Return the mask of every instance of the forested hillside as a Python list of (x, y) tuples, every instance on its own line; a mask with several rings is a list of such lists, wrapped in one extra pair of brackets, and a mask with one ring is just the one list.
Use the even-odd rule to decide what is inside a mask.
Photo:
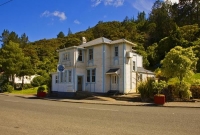
[[(29, 42), (28, 37), (25, 33), (20, 36), (16, 33), (12, 31), (8, 30), (4, 30), (1, 35), (0, 40), (3, 42), (1, 52), (6, 44), (12, 44), (16, 43), (19, 44), (19, 49), (22, 49), (23, 54), (21, 54), (24, 58), (28, 58), (30, 61), (30, 65), (32, 65), (27, 68), (38, 74), (44, 74), (56, 71), (56, 65), (58, 61), (58, 55), (56, 51), (57, 49), (72, 46), (76, 46), (81, 44), (81, 38), (85, 36), (88, 42), (96, 38), (105, 37), (112, 40), (119, 39), (123, 38), (132, 41), (138, 45), (136, 49), (139, 54), (143, 55), (144, 59), (144, 67), (151, 69), (155, 69), (160, 66), (160, 62), (170, 50), (176, 46), (181, 46), (185, 48), (192, 46), (195, 53), (197, 57), (200, 57), (200, 27), (199, 29), (200, 21), (200, 4), (198, 0), (193, 0), (192, 2), (189, 0), (180, 0), (180, 4), (172, 4), (169, 2), (164, 2), (157, 0), (154, 4), (151, 11), (149, 15), (146, 15), (145, 12), (139, 12), (137, 17), (130, 17), (126, 16), (122, 22), (117, 21), (107, 22), (100, 21), (93, 27), (87, 29), (87, 30), (79, 32), (73, 34), (69, 28), (69, 32), (65, 35), (62, 31), (52, 39), (42, 39), (38, 41), (33, 42)], [(0, 63), (5, 62), (5, 57), (0, 54)], [(200, 72), (200, 60), (198, 60), (197, 68), (197, 72)], [(0, 65), (1, 72), (6, 70)], [(16, 55), (9, 51), (10, 55)], [(26, 65), (22, 68), (26, 70)]]

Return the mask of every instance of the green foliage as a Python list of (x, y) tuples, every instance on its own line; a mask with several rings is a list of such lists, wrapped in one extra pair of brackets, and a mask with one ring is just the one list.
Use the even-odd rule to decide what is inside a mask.
[[(0, 51), (0, 66), (4, 72), (4, 74), (8, 77), (12, 77), (12, 81), (14, 81), (14, 76), (15, 74), (19, 74), (21, 71), (22, 67), (24, 64), (26, 57), (24, 57), (24, 53), (23, 53), (21, 48), (19, 48), (19, 44), (15, 43), (11, 41), (9, 43), (4, 45)], [(26, 74), (25, 72), (24, 74)], [(14, 82), (13, 83), (14, 85)]]
[(60, 34), (57, 35), (57, 38), (64, 38), (65, 36), (63, 32), (62, 31), (58, 33)]
[(190, 88), (191, 93), (192, 91), (192, 97), (195, 98), (200, 98), (200, 84), (196, 85), (192, 85)]
[(33, 79), (31, 83), (31, 85), (35, 87), (40, 86), (45, 84), (45, 78), (42, 76), (38, 76), (34, 78)]
[(153, 82), (152, 81), (152, 86), (155, 92), (156, 91), (159, 95), (161, 91), (162, 90), (167, 87), (167, 83), (166, 82), (161, 80), (162, 81), (156, 82), (157, 81)]
[(144, 81), (139, 83), (137, 89), (140, 94), (141, 94), (141, 98), (144, 100), (149, 99), (153, 99), (154, 94), (155, 92), (153, 88), (153, 85), (152, 84), (154, 80), (148, 79), (150, 80)]
[[(99, 21), (97, 25), (93, 27), (89, 27), (87, 30), (79, 32), (73, 34), (69, 28), (66, 37), (63, 32), (58, 33), (57, 37), (50, 39), (42, 39), (38, 41), (33, 42), (29, 43), (28, 37), (25, 33), (20, 36), (12, 31), (4, 30), (0, 36), (0, 40), (2, 43), (2, 49), (0, 49), (0, 72), (5, 71), (5, 68), (9, 66), (11, 72), (11, 68), (18, 76), (23, 76), (24, 73), (27, 73), (29, 68), (23, 68), (30, 64), (33, 71), (38, 72), (42, 71), (46, 73), (55, 72), (57, 67), (58, 57), (57, 49), (73, 46), (77, 46), (81, 44), (81, 38), (85, 36), (88, 42), (96, 38), (105, 37), (114, 40), (123, 38), (129, 40), (138, 44), (137, 53), (143, 56), (143, 62), (144, 66), (152, 69), (159, 66), (161, 60), (163, 60), (170, 50), (177, 46), (185, 47), (184, 48), (193, 46), (193, 50), (197, 58), (199, 58), (200, 58), (200, 32), (199, 29), (200, 23), (199, 19), (200, 15), (199, 9), (200, 3), (196, 0), (188, 2), (190, 0), (182, 0), (180, 4), (170, 4), (166, 1), (156, 0), (148, 17), (147, 18), (145, 12), (139, 12), (136, 18), (126, 16), (122, 22), (117, 21), (107, 22)], [(21, 50), (19, 48), (23, 49), (23, 53), (25, 57), (29, 57), (29, 63), (23, 67), (17, 65), (21, 62), (14, 62), (15, 54), (21, 54)], [(14, 52), (9, 56), (14, 56), (8, 59), (2, 58), (2, 51), (6, 45), (10, 44), (12, 40), (12, 44), (18, 43), (16, 49), (9, 50), (7, 53)], [(200, 72), (200, 59), (199, 59), (196, 65), (192, 65), (192, 67), (197, 67), (197, 72)], [(7, 61), (7, 66), (1, 64), (5, 60)], [(10, 73), (6, 72), (7, 76), (10, 76)], [(8, 63), (15, 63), (10, 66)], [(22, 60), (21, 64), (22, 63), (27, 63)], [(13, 68), (15, 64), (16, 70)], [(190, 60), (190, 56), (185, 56), (188, 57)], [(188, 63), (187, 59), (185, 63)]]
[(32, 88), (34, 87), (30, 84), (24, 84), (23, 89), (27, 89)]
[(191, 85), (189, 83), (183, 82), (181, 83), (176, 83), (175, 85), (175, 89), (174, 93), (175, 97), (182, 99), (186, 99), (186, 100), (190, 99), (191, 96), (192, 98), (192, 92), (191, 94), (190, 87)]
[(1, 85), (1, 90), (2, 88), (3, 92), (7, 92), (12, 93), (12, 92), (14, 89), (14, 87), (8, 83), (5, 83)]
[(45, 91), (45, 87), (41, 86), (39, 88), (38, 86), (37, 92), (44, 92)]
[(176, 48), (171, 49), (169, 53), (167, 53), (167, 54), (162, 62), (162, 73), (165, 77), (169, 78), (176, 77), (178, 78), (180, 82), (183, 81), (184, 78), (191, 75), (195, 69), (198, 58), (196, 58), (194, 53), (193, 52), (191, 47), (185, 49), (179, 46), (174, 47)]

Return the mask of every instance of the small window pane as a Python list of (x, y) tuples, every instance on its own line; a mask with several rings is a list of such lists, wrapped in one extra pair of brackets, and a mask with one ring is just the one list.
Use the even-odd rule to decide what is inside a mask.
[(93, 60), (93, 49), (89, 49), (89, 60)]
[(136, 67), (135, 66), (135, 61), (133, 61), (133, 70), (134, 72)]
[(71, 71), (68, 71), (68, 82), (71, 82), (71, 77), (72, 79), (71, 72)]
[(87, 82), (90, 82), (90, 70), (87, 70)]
[(97, 70), (93, 69), (92, 72), (92, 82), (95, 82), (95, 71)]
[(115, 56), (118, 56), (118, 47), (115, 47)]
[(78, 61), (82, 61), (82, 50), (78, 50)]

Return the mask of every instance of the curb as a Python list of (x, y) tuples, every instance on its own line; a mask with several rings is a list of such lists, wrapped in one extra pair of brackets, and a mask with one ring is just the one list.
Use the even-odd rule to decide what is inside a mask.
[[(95, 102), (94, 100), (94, 102), (90, 100), (85, 101), (69, 99), (58, 99), (42, 98), (37, 98), (37, 96), (31, 95), (27, 96), (23, 95), (19, 95), (11, 94), (0, 93), (0, 95), (9, 96), (11, 96), (27, 98), (33, 97), (39, 99), (51, 101), (64, 102), (73, 103), (77, 103), (92, 104), (107, 105), (124, 106), (139, 106), (156, 107), (160, 107), (177, 108), (200, 108), (200, 106), (191, 106), (185, 105), (187, 106), (182, 105), (178, 106), (179, 105), (166, 105), (167, 103), (163, 105), (157, 105), (153, 103), (148, 103), (136, 102), (138, 103), (133, 102), (129, 102), (123, 101), (124, 102), (117, 101), (111, 102), (113, 101), (105, 101), (97, 102), (99, 101)], [(196, 103), (198, 102), (194, 102), (194, 104)]]

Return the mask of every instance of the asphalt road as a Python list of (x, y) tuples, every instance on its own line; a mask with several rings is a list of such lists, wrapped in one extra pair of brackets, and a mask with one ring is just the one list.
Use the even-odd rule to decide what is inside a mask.
[(123, 106), (101, 105), (90, 104), (72, 103), (52, 101), (45, 100), (39, 99), (28, 99), (19, 97), (0, 95), (0, 135), (110, 135), (171, 135), (200, 135), (200, 109), (196, 108), (179, 108), (136, 106)]

